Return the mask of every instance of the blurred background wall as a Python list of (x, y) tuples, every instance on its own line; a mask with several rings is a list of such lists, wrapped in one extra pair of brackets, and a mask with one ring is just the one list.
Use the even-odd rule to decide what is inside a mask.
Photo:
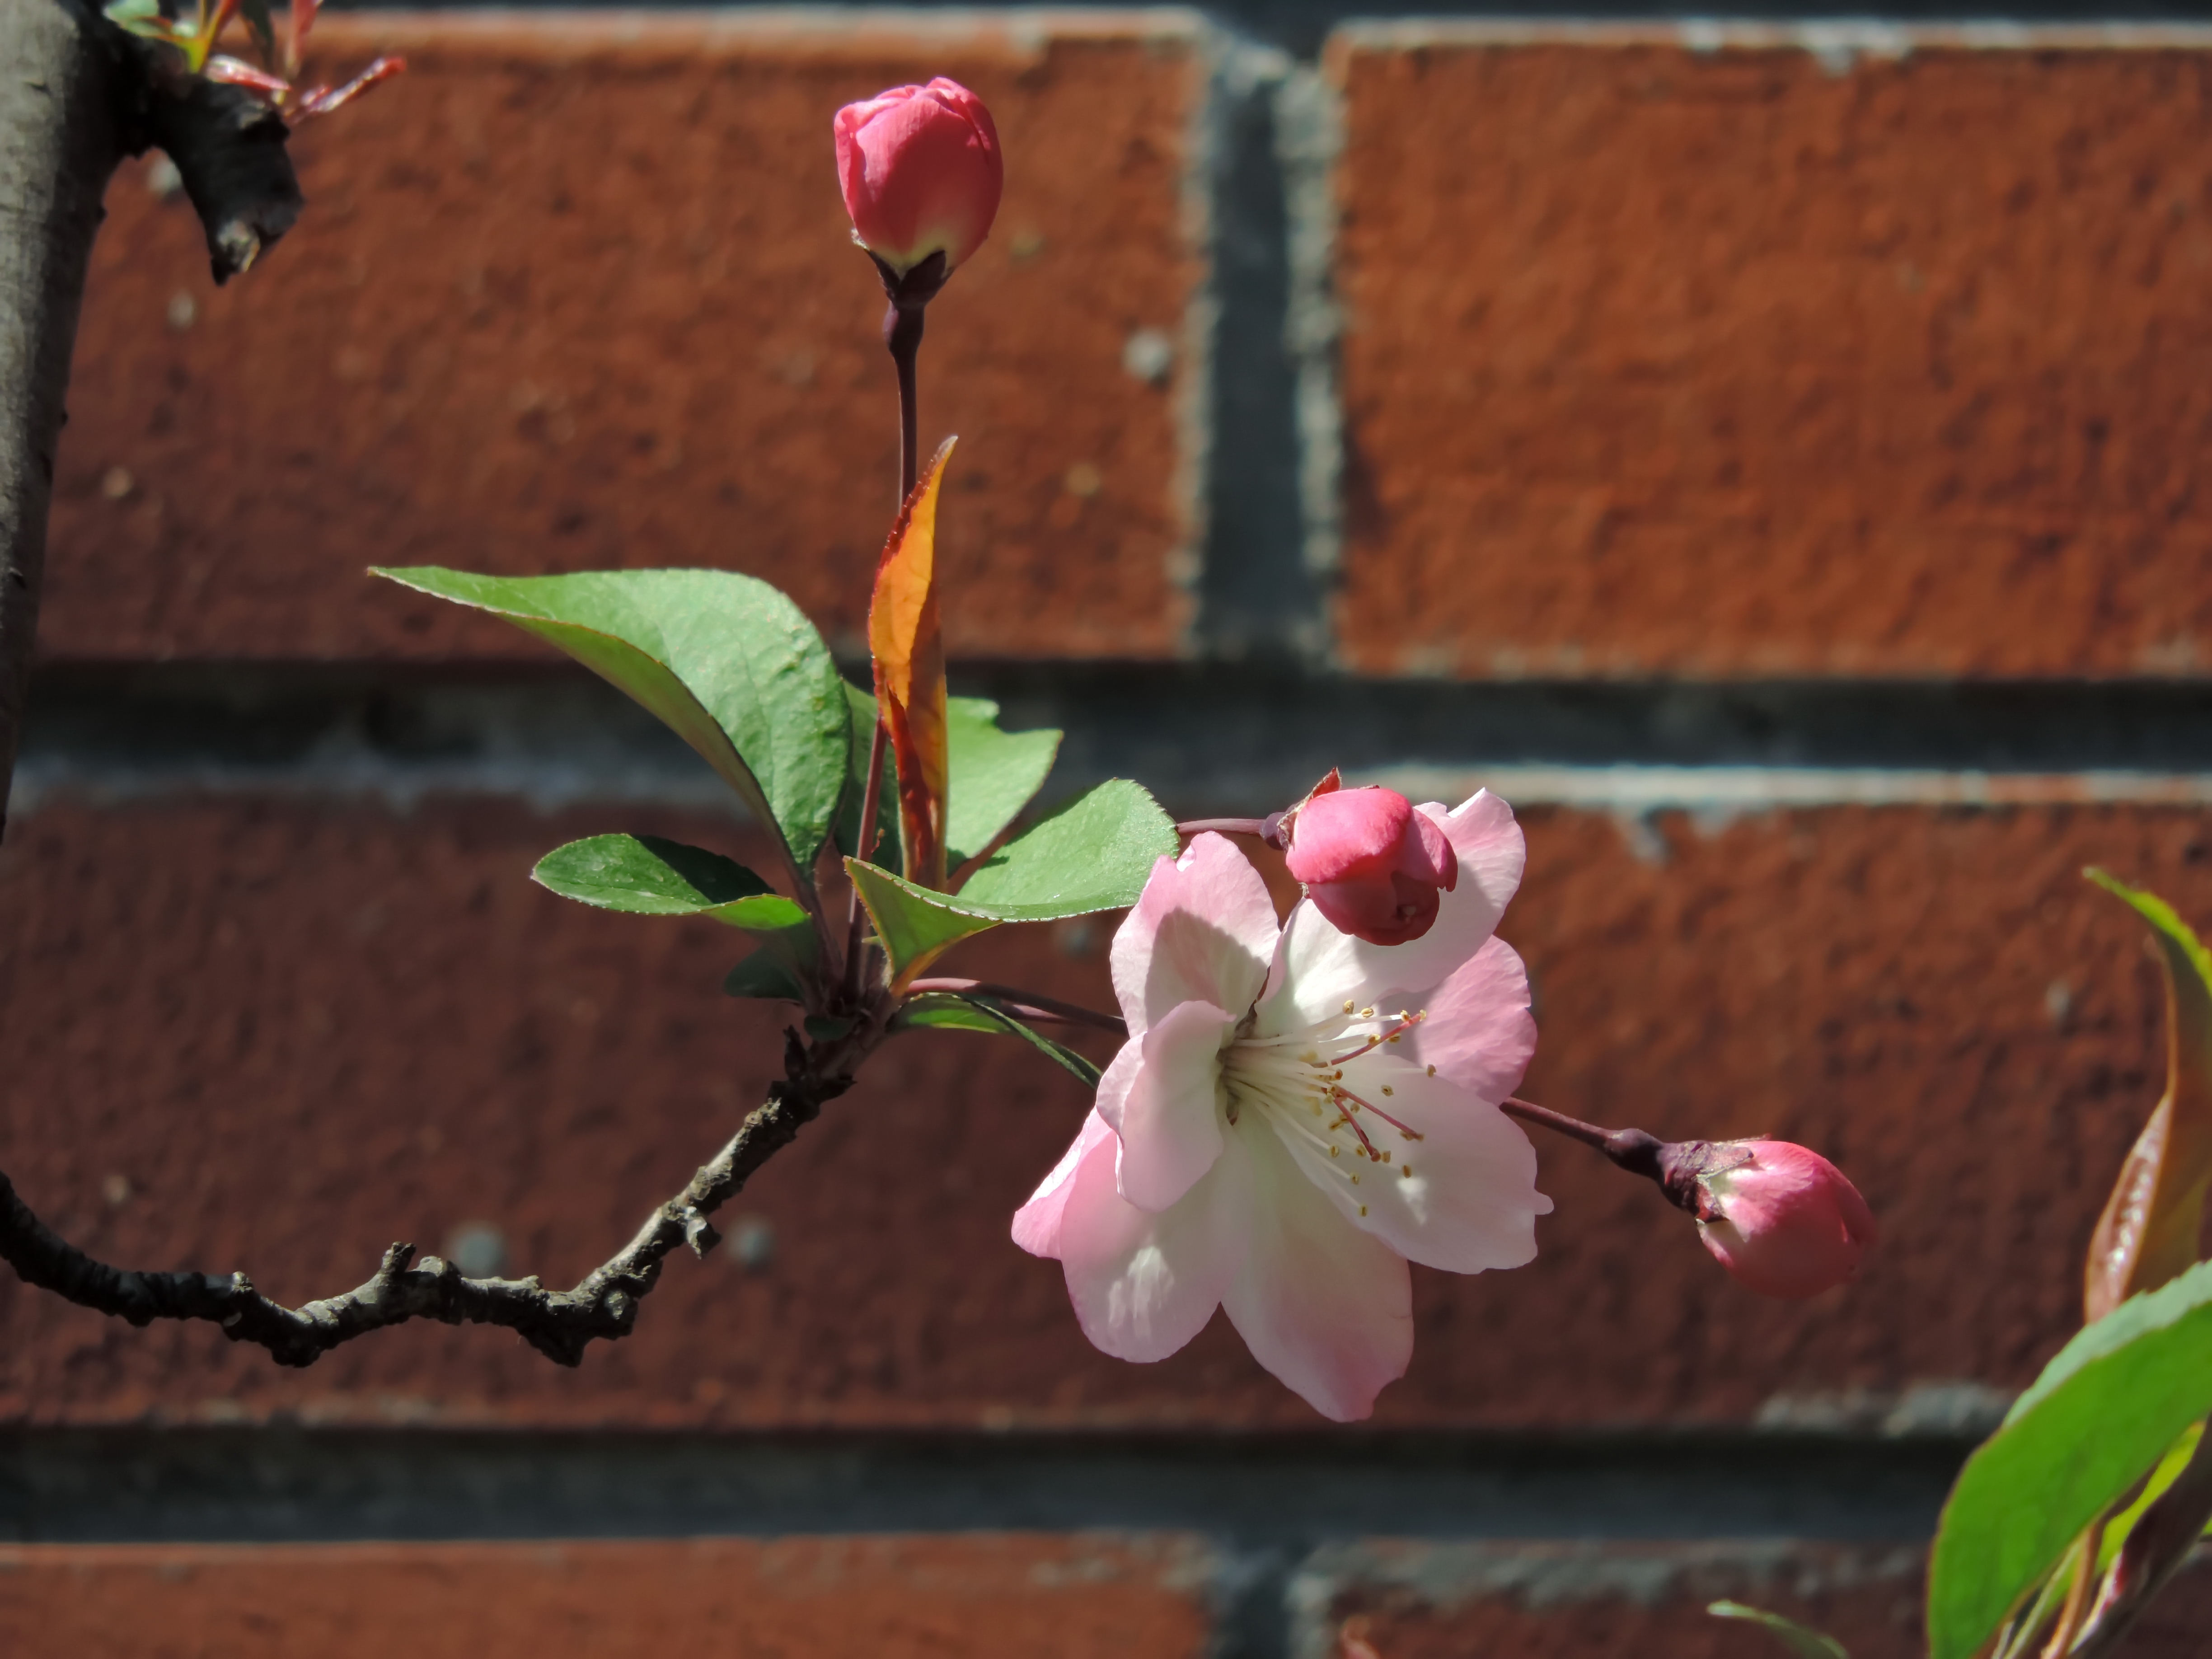
[[(1080, 1118), (1080, 1091), (1026, 1052), (952, 1032), (907, 1037), (744, 1194), (713, 1260), (672, 1261), (634, 1338), (560, 1373), (501, 1332), (408, 1326), (290, 1373), (199, 1327), (138, 1331), (0, 1284), (0, 1633), (10, 1652), (137, 1655), (1324, 1655), (1355, 1614), (1383, 1657), (1758, 1654), (1698, 1609), (1727, 1594), (1814, 1619), (1867, 1659), (1917, 1652), (1918, 1550), (1958, 1461), (2078, 1322), (2078, 1262), (2097, 1209), (2163, 1078), (2159, 986), (2130, 918), (2077, 878), (2094, 860), (2212, 919), (2212, 505), (2196, 476), (2212, 432), (2212, 32), (2192, 24), (1397, 21), (1256, 5), (1246, 12), (355, 12), (323, 26), (329, 64), (404, 50), (406, 77), (295, 142), (310, 210), (263, 270), (215, 290), (191, 213), (158, 161), (118, 179), (88, 307), (57, 490), (46, 655), (0, 881), (0, 1159), (33, 1205), (110, 1260), (229, 1270), (292, 1302), (358, 1283), (392, 1238), (565, 1284), (602, 1259), (757, 1100), (776, 1060), (774, 1011), (723, 999), (726, 933), (582, 910), (530, 884), (535, 857), (579, 834), (653, 829), (742, 852), (749, 835), (688, 750), (527, 640), (367, 579), (372, 562), (523, 571), (722, 564), (785, 586), (853, 659), (896, 444), (875, 277), (848, 241), (829, 154), (830, 112), (886, 84), (951, 73), (991, 103), (1009, 161), (997, 230), (933, 310), (922, 363), (924, 439), (959, 432), (945, 528), (955, 685), (1069, 734), (1054, 789), (1133, 774), (1183, 815), (1270, 811), (1335, 763), (1427, 799), (1497, 788), (1528, 826), (1529, 877), (1503, 931), (1531, 963), (1544, 1043), (1524, 1093), (1668, 1135), (1778, 1133), (1828, 1152), (1865, 1189), (1887, 1236), (1858, 1284), (1806, 1306), (1763, 1303), (1727, 1281), (1651, 1190), (1547, 1140), (1539, 1261), (1475, 1279), (1416, 1273), (1416, 1358), (1365, 1428), (1330, 1429), (1258, 1370), (1223, 1322), (1164, 1365), (1121, 1365), (1080, 1338), (1055, 1267), (1018, 1252), (1006, 1224)], [(1101, 1000), (1110, 917), (990, 939), (975, 971)], [(2212, 1586), (2183, 1587), (2140, 1650), (2196, 1653)]]

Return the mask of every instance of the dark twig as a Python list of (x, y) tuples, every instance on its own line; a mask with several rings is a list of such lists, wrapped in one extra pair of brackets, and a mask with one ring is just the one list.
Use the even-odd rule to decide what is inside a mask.
[(1016, 988), (962, 978), (946, 977), (918, 979), (907, 987), (910, 994), (941, 994), (986, 997), (1003, 1004), (1008, 1012), (1020, 1018), (1088, 1026), (1127, 1036), (1127, 1025), (1123, 1018)]
[(149, 42), (129, 40), (149, 94), (143, 106), (144, 137), (170, 156), (203, 225), (215, 282), (221, 284), (244, 272), (295, 223), (305, 204), (288, 151), (289, 126), (275, 110), (240, 88), (210, 81), (163, 63)]
[(232, 1340), (258, 1343), (282, 1365), (303, 1368), (329, 1350), (374, 1330), (419, 1318), (507, 1327), (556, 1364), (577, 1365), (592, 1340), (617, 1340), (634, 1329), (640, 1302), (657, 1283), (665, 1258), (681, 1243), (703, 1256), (718, 1238), (708, 1218), (830, 1101), (847, 1091), (863, 1048), (809, 1050), (787, 1033), (787, 1077), (681, 1192), (655, 1209), (625, 1247), (570, 1291), (548, 1291), (538, 1279), (471, 1279), (436, 1255), (416, 1261), (412, 1243), (394, 1243), (369, 1280), (348, 1292), (291, 1310), (260, 1294), (246, 1276), (124, 1270), (98, 1261), (61, 1238), (31, 1212), (4, 1176), (0, 1176), (0, 1255), (25, 1282), (142, 1328), (157, 1319), (204, 1320), (219, 1324)]
[(1699, 1178), (1750, 1163), (1753, 1155), (1743, 1148), (1699, 1140), (1670, 1143), (1636, 1128), (1609, 1130), (1516, 1097), (1507, 1097), (1499, 1106), (1507, 1115), (1547, 1128), (1601, 1152), (1623, 1170), (1656, 1182), (1673, 1204), (1703, 1219), (1712, 1219), (1711, 1200)]

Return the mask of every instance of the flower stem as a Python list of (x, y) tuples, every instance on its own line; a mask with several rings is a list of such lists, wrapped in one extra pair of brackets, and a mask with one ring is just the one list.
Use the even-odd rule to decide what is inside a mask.
[[(898, 501), (902, 508), (915, 490), (918, 474), (918, 355), (924, 328), (927, 300), (895, 293), (888, 303), (883, 326), (884, 339), (895, 364), (900, 403), (900, 483)], [(874, 848), (887, 728), (879, 706), (871, 744), (856, 854), (863, 862), (870, 859)], [(865, 913), (856, 885), (851, 897), (848, 914), (845, 982), (848, 1003), (857, 1006), (863, 995), (869, 951), (865, 935)]]
[(1609, 1130), (1516, 1097), (1509, 1097), (1499, 1104), (1509, 1115), (1540, 1126), (1600, 1151), (1623, 1170), (1648, 1177), (1666, 1186), (1668, 1174), (1665, 1152), (1668, 1145), (1639, 1128)]
[(935, 993), (988, 998), (1008, 1004), (1008, 1012), (1027, 1018), (1045, 1018), (1061, 1023), (1087, 1025), (1127, 1036), (1127, 1025), (1121, 1017), (1108, 1014), (1019, 988), (963, 978), (931, 978), (916, 980), (907, 988), (912, 995)]

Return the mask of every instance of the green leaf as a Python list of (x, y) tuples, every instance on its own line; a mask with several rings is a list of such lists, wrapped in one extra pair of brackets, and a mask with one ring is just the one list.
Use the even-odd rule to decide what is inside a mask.
[[(955, 869), (989, 845), (1032, 799), (1049, 774), (1063, 735), (1051, 727), (1010, 733), (998, 727), (999, 706), (988, 698), (952, 697), (947, 705), (950, 768), (948, 822), (949, 862)], [(848, 795), (839, 824), (838, 842), (848, 852), (856, 852), (859, 815), (876, 713), (875, 700), (866, 690), (848, 684), (854, 714)], [(899, 833), (894, 763), (887, 750), (879, 798), (878, 847), (896, 845)]]
[(725, 994), (734, 997), (794, 1002), (803, 1005), (807, 1001), (806, 992), (782, 951), (766, 946), (739, 962), (726, 976), (722, 988)]
[(1726, 1600), (1710, 1604), (1707, 1612), (1714, 1617), (1753, 1622), (1773, 1632), (1790, 1650), (1805, 1659), (1850, 1659), (1846, 1650), (1832, 1638), (1776, 1614)]
[(556, 646), (637, 701), (699, 752), (763, 822), (779, 829), (803, 888), (846, 790), (851, 719), (845, 687), (818, 633), (791, 601), (769, 585), (736, 573), (709, 570), (630, 570), (507, 579), (422, 566), (374, 572), (414, 589), (496, 614)]
[(994, 999), (933, 992), (910, 1000), (902, 1007), (895, 1023), (902, 1026), (975, 1031), (988, 1034), (1013, 1036), (1030, 1042), (1095, 1091), (1103, 1075), (1098, 1068), (1080, 1054), (1048, 1037), (1001, 1010)]
[(1003, 921), (1048, 920), (1134, 904), (1160, 856), (1175, 857), (1179, 848), (1173, 822), (1142, 787), (1124, 779), (1109, 780), (1040, 820), (992, 857), (975, 874), (957, 896), (963, 903), (988, 908)]
[(2212, 1413), (2212, 1264), (2200, 1264), (2154, 1292), (2134, 1297), (2075, 1336), (2014, 1405), (1998, 1432), (1970, 1458), (1948, 1501), (1931, 1559), (1928, 1626), (1932, 1659), (1971, 1659), (2026, 1593), (2041, 1581), (2087, 1527), (2166, 1454), (2184, 1429)]
[(775, 932), (808, 926), (808, 913), (793, 900), (775, 893), (750, 870), (719, 854), (659, 837), (611, 834), (569, 843), (546, 855), (533, 870), (533, 878), (553, 892), (589, 905), (639, 915), (704, 916), (750, 932)]
[(950, 700), (948, 713), (951, 777), (947, 832), (951, 862), (955, 868), (983, 850), (1018, 815), (1041, 789), (1056, 758), (1062, 734), (1051, 727), (1010, 733), (998, 728), (999, 705), (985, 698), (955, 697)]
[(1125, 780), (1110, 780), (1040, 821), (993, 856), (957, 896), (936, 893), (848, 858), (846, 864), (891, 962), (893, 986), (899, 989), (950, 945), (1002, 922), (1051, 920), (1133, 904), (1160, 855), (1173, 857), (1177, 843), (1172, 822), (1143, 788)]

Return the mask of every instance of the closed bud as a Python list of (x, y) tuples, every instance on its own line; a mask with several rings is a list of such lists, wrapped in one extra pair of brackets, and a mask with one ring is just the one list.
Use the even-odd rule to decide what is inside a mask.
[(970, 258), (986, 239), (998, 210), (1003, 185), (1003, 162), (992, 116), (976, 95), (950, 79), (937, 77), (926, 85), (896, 88), (837, 111), (833, 125), (842, 195), (859, 242), (895, 276), (902, 276), (935, 254), (943, 254), (945, 275)]
[(1323, 917), (1340, 931), (1378, 945), (1395, 945), (1419, 939), (1428, 932), (1438, 913), (1440, 891), (1452, 890), (1457, 881), (1456, 854), (1441, 824), (1395, 791), (1376, 787), (1343, 789), (1333, 771), (1309, 797), (1285, 815), (1279, 830), (1289, 870)]
[(1753, 1291), (1771, 1297), (1796, 1298), (1814, 1296), (1855, 1278), (1865, 1251), (1878, 1241), (1875, 1223), (1863, 1197), (1830, 1161), (1802, 1146), (1759, 1139), (1700, 1145), (1694, 1207), (1704, 1243), (1735, 1279)]

